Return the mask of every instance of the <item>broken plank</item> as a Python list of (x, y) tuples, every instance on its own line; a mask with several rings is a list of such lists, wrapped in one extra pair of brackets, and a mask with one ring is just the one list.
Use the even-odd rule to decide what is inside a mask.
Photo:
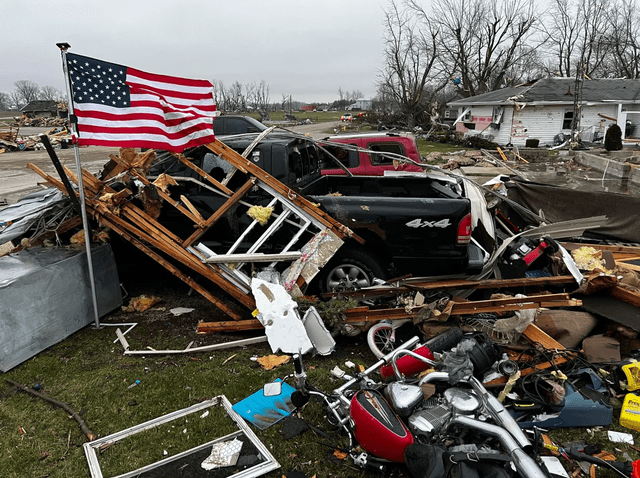
[(200, 322), (197, 327), (197, 333), (201, 334), (236, 331), (253, 330), (264, 328), (262, 324), (256, 319), (249, 319), (251, 320), (228, 321), (206, 322)]
[(406, 292), (433, 290), (500, 289), (531, 287), (544, 287), (552, 285), (575, 284), (576, 280), (572, 275), (534, 278), (498, 279), (472, 280), (459, 279), (425, 280), (417, 278), (400, 281), (397, 287), (379, 287), (363, 289), (356, 291), (327, 293), (322, 295), (323, 298), (340, 297), (351, 297), (363, 300), (369, 298), (391, 296)]
[(349, 228), (328, 214), (323, 211), (316, 205), (287, 186), (281, 183), (259, 167), (230, 148), (219, 141), (217, 141), (206, 145), (207, 148), (240, 170), (248, 173), (256, 177), (277, 192), (302, 209), (332, 231), (341, 239), (345, 237), (350, 237), (359, 242), (364, 244), (364, 240)]
[(221, 206), (203, 223), (199, 225), (197, 230), (187, 239), (183, 243), (183, 247), (187, 247), (191, 245), (199, 238), (236, 204), (244, 197), (255, 184), (256, 178), (251, 178), (242, 186)]
[(233, 191), (223, 184), (218, 181), (203, 170), (197, 166), (182, 154), (177, 154), (173, 156), (177, 156), (178, 160), (188, 167), (196, 172), (226, 194), (228, 195), (232, 195)]
[(609, 295), (617, 299), (632, 305), (636, 307), (640, 307), (640, 292), (638, 289), (625, 287), (621, 284), (620, 284), (608, 289)]

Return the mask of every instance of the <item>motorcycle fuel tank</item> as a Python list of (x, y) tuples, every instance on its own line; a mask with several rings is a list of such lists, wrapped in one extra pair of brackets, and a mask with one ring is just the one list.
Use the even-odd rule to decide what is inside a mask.
[(421, 387), (400, 382), (392, 382), (384, 389), (383, 393), (388, 402), (401, 418), (407, 417), (411, 414), (415, 407), (419, 405), (424, 399), (424, 393)]
[(372, 390), (360, 390), (353, 396), (351, 403), (350, 414), (354, 424), (354, 436), (362, 448), (377, 457), (400, 463), (404, 462), (404, 452), (407, 446), (414, 442), (413, 437), (389, 404), (379, 392)]

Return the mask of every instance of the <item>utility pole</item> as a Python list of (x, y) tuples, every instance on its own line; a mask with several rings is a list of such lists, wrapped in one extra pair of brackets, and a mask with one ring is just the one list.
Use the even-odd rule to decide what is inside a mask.
[(577, 148), (580, 141), (580, 127), (581, 119), (582, 97), (584, 78), (582, 61), (577, 65), (577, 69), (574, 90), (574, 99), (571, 138), (571, 149)]

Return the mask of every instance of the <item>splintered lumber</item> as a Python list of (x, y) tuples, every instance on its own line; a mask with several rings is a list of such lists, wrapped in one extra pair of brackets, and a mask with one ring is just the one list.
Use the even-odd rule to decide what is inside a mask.
[(263, 328), (263, 325), (256, 319), (248, 319), (250, 320), (228, 321), (204, 322), (197, 323), (197, 333), (202, 334), (206, 334), (222, 332), (238, 331), (255, 330)]
[[(575, 284), (575, 278), (570, 275), (559, 276), (532, 278), (498, 279), (473, 280), (457, 279), (429, 280), (410, 279), (399, 281), (398, 287), (380, 287), (344, 292), (324, 293), (322, 298), (341, 297), (351, 297), (357, 300), (364, 300), (378, 297), (393, 296), (406, 292), (443, 290), (490, 289), (526, 288), (545, 287), (552, 285)], [(388, 281), (391, 283), (396, 281)]]
[[(92, 215), (106, 224), (179, 278), (189, 285), (222, 310), (236, 320), (240, 320), (241, 316), (196, 282), (148, 247), (145, 243), (150, 244), (178, 260), (185, 265), (200, 273), (230, 293), (246, 306), (255, 309), (253, 298), (241, 292), (215, 270), (215, 266), (204, 265), (199, 259), (179, 246), (180, 239), (175, 236), (138, 208), (130, 203), (125, 204), (121, 210), (121, 214), (132, 221), (132, 224), (114, 214), (102, 203), (95, 199), (100, 189), (107, 192), (113, 192), (110, 188), (106, 187), (90, 173), (83, 171), (83, 180), (85, 180), (85, 188), (92, 194), (85, 197), (88, 209)], [(64, 188), (61, 182), (48, 175), (30, 162), (27, 166), (33, 170), (55, 186)], [(65, 168), (65, 171), (72, 180), (77, 183), (77, 179), (73, 173)]]
[[(582, 302), (576, 299), (570, 299), (569, 294), (544, 294), (546, 295), (530, 296), (522, 298), (513, 298), (463, 302), (454, 302), (449, 315), (472, 315), (480, 313), (513, 311), (527, 309), (580, 306)], [(415, 308), (409, 313), (405, 308), (383, 309), (370, 309), (366, 307), (358, 307), (345, 310), (344, 313), (347, 317), (347, 323), (373, 322), (387, 319), (392, 320), (410, 318), (415, 317), (420, 308)]]
[(334, 233), (340, 238), (349, 237), (363, 244), (364, 240), (350, 229), (320, 209), (316, 205), (287, 186), (278, 181), (266, 172), (238, 153), (221, 142), (216, 140), (216, 142), (207, 144), (206, 147), (219, 156), (241, 171), (249, 173), (270, 186), (274, 190), (295, 204), (317, 220)]
[(609, 295), (617, 299), (630, 304), (636, 307), (640, 307), (640, 292), (637, 288), (626, 286), (623, 284), (619, 284), (608, 290)]
[(198, 228), (188, 239), (183, 242), (183, 246), (186, 247), (191, 245), (216, 223), (219, 219), (242, 199), (254, 185), (256, 180), (252, 177), (227, 200), (224, 205), (219, 208), (203, 223), (197, 226)]

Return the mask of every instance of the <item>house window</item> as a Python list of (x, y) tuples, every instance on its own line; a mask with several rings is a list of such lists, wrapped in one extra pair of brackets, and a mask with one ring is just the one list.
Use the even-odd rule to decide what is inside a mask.
[(569, 111), (565, 111), (563, 121), (562, 129), (564, 130), (568, 130), (572, 129), (573, 115), (573, 110), (567, 110)]

